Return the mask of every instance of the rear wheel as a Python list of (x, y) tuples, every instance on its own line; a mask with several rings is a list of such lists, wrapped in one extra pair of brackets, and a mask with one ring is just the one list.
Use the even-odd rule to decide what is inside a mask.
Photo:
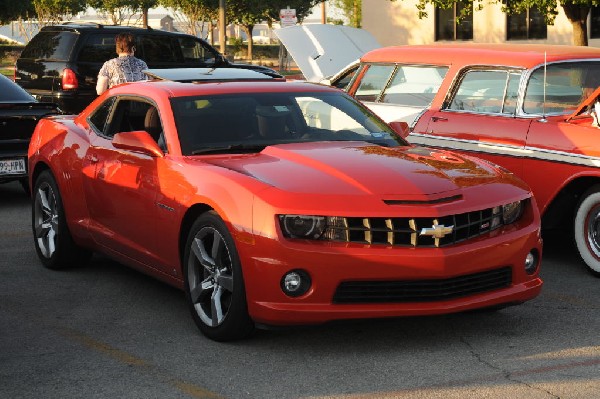
[(186, 295), (194, 321), (200, 330), (208, 337), (217, 341), (228, 341), (242, 338), (250, 334), (254, 330), (254, 325), (248, 314), (245, 290), (240, 261), (237, 252), (233, 239), (222, 220), (216, 213), (211, 211), (203, 214), (196, 220), (189, 233), (186, 245), (184, 259), (184, 278)]
[(597, 277), (600, 277), (600, 184), (589, 189), (582, 197), (577, 207), (574, 225), (574, 235), (577, 248), (589, 271)]
[(91, 252), (80, 247), (74, 243), (67, 225), (62, 200), (55, 180), (50, 171), (43, 171), (36, 180), (34, 186), (32, 206), (32, 226), (36, 251), (43, 265), (50, 269), (60, 269), (84, 264), (90, 259)]

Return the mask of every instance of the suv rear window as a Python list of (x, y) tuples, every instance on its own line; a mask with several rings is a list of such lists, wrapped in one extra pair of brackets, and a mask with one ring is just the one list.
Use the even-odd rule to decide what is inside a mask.
[(54, 60), (59, 61), (65, 61), (69, 60), (71, 52), (74, 46), (78, 36), (78, 34), (73, 32), (44, 32), (42, 31), (32, 38), (32, 39), (22, 52), (21, 58)]

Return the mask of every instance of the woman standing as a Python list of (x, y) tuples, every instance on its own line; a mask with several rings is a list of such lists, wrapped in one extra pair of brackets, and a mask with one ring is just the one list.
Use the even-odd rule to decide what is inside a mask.
[(120, 33), (115, 37), (116, 46), (116, 50), (118, 57), (111, 59), (105, 62), (99, 72), (96, 89), (98, 96), (109, 88), (121, 83), (138, 81), (147, 79), (145, 74), (142, 71), (148, 68), (147, 64), (134, 56), (135, 48), (135, 38), (133, 34), (129, 33)]

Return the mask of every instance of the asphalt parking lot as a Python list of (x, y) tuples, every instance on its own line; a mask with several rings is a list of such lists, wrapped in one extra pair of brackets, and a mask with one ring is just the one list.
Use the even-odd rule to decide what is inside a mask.
[(189, 315), (182, 292), (103, 257), (95, 256), (87, 267), (57, 272), (44, 269), (39, 263), (32, 243), (29, 201), (18, 184), (0, 185), (1, 240), (0, 251), (0, 398), (444, 398), (600, 398), (600, 280), (588, 274), (579, 260), (568, 236), (557, 234), (546, 237), (542, 273), (545, 283), (541, 296), (523, 305), (494, 312), (345, 323), (270, 331), (259, 331), (248, 340), (225, 344), (212, 342), (200, 334)]

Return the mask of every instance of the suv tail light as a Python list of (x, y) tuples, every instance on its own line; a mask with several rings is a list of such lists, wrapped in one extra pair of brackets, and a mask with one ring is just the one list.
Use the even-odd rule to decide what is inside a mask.
[(67, 68), (63, 70), (62, 79), (62, 86), (63, 90), (68, 90), (77, 89), (78, 87), (78, 82), (77, 78), (75, 74), (71, 69)]

